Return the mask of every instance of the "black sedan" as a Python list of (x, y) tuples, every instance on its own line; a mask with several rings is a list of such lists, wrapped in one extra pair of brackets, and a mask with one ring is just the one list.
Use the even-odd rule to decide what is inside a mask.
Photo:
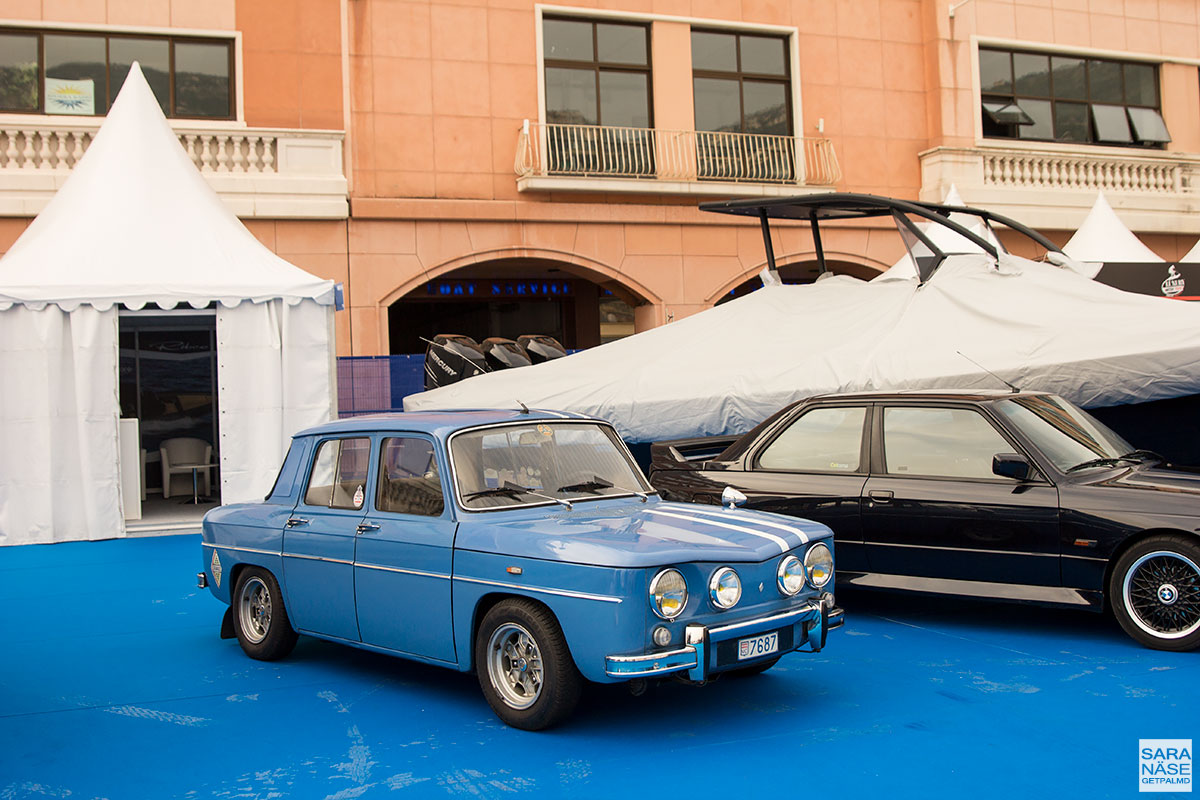
[(1190, 650), (1200, 645), (1200, 473), (1168, 466), (1153, 453), (1135, 449), (1091, 416), (1057, 395), (1028, 392), (909, 392), (830, 395), (808, 399), (783, 409), (740, 438), (680, 440), (653, 444), (650, 480), (666, 499), (718, 504), (725, 495), (749, 507), (821, 521), (834, 529), (839, 584), (1081, 607), (1101, 611), (1109, 604), (1124, 630), (1144, 645), (1165, 650)]

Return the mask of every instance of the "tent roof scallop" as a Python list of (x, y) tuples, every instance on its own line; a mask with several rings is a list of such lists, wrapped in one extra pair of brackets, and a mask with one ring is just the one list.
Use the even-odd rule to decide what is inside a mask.
[(136, 62), (98, 133), (61, 189), (0, 261), (0, 311), (20, 303), (37, 310), (53, 303), (68, 311), (86, 303), (104, 311), (119, 303), (136, 310), (150, 303), (168, 309), (183, 303), (199, 308), (216, 301), (230, 308), (245, 300), (259, 302), (280, 298), (292, 304), (308, 299), (328, 305), (334, 300), (334, 282), (314, 276), (278, 257), (255, 238), (217, 196), (180, 145)]

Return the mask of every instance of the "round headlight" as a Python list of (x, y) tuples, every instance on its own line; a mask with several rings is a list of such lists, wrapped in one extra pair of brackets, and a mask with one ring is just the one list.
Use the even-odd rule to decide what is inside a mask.
[(828, 547), (821, 542), (812, 546), (806, 554), (804, 563), (808, 579), (811, 585), (818, 589), (823, 587), (833, 578), (833, 557)]
[(688, 595), (686, 583), (681, 573), (674, 569), (664, 569), (657, 574), (650, 583), (649, 592), (652, 610), (659, 616), (669, 620), (678, 617), (682, 612), (687, 603)]
[(781, 560), (777, 572), (777, 580), (779, 589), (785, 596), (793, 596), (803, 589), (806, 575), (804, 567), (798, 558), (794, 555), (789, 555)]
[(709, 583), (710, 596), (713, 603), (716, 607), (724, 609), (732, 608), (740, 600), (742, 589), (740, 579), (736, 572), (730, 567), (722, 567), (714, 572)]

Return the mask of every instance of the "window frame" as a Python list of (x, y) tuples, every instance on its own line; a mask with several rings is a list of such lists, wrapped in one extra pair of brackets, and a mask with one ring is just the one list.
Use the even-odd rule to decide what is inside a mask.
[[(874, 407), (871, 403), (853, 402), (827, 403), (805, 406), (780, 423), (756, 449), (749, 459), (750, 471), (775, 474), (801, 474), (865, 476), (870, 473), (871, 455), (870, 440), (873, 427)], [(861, 408), (865, 412), (860, 437), (859, 462), (855, 470), (847, 470), (780, 469), (761, 466), (761, 457), (779, 438), (803, 417), (812, 412), (833, 408)]]
[[(872, 463), (871, 476), (892, 479), (907, 479), (931, 481), (949, 481), (1017, 486), (1025, 484), (1048, 484), (1039, 465), (1020, 442), (1016, 440), (1012, 433), (986, 409), (972, 403), (908, 402), (889, 400), (876, 403), (872, 428)], [(978, 477), (950, 476), (891, 472), (887, 471), (884, 421), (885, 411), (890, 408), (945, 410), (962, 410), (977, 413), (1010, 447), (1010, 452), (1020, 455), (1026, 459), (1034, 473), (1030, 480), (1022, 482), (1000, 476)]]
[[(778, 135), (795, 136), (795, 119), (793, 103), (794, 88), (792, 71), (790, 35), (783, 34), (697, 25), (690, 25), (690, 32), (733, 36), (735, 40), (736, 72), (691, 67), (693, 106), (695, 97), (695, 82), (697, 78), (725, 80), (736, 78), (738, 85), (740, 123), (738, 133), (756, 135)], [(745, 83), (747, 79), (756, 82), (781, 84), (784, 89), (787, 134), (770, 134), (746, 130), (745, 97)], [(742, 41), (744, 37), (777, 39), (782, 44), (784, 72), (783, 76), (743, 71), (742, 66)], [(701, 130), (698, 126), (693, 111), (693, 127), (697, 132)]]
[[(979, 121), (979, 137), (986, 143), (1013, 142), (1070, 146), (1116, 147), (1155, 151), (1164, 151), (1168, 143), (1137, 139), (1127, 109), (1147, 109), (1156, 113), (1169, 137), (1162, 114), (1161, 61), (1133, 58), (1122, 58), (1112, 53), (1084, 50), (1052, 49), (1014, 43), (978, 41), (975, 52), (976, 88), (976, 111)], [(1018, 124), (990, 123), (984, 103), (1014, 105), (1028, 115), (1030, 111), (1019, 103), (1023, 100), (1048, 103), (1052, 138), (1021, 137)], [(1014, 58), (1017, 54), (1046, 57), (1048, 61), (1047, 83), (1048, 87), (1046, 94), (1019, 93), (1017, 89)], [(1132, 137), (1128, 143), (1098, 139), (1093, 108), (1097, 105), (1122, 107)], [(1055, 94), (1053, 61), (1055, 57), (1082, 61), (1084, 65), (1084, 82), (1082, 97), (1059, 96)], [(1058, 103), (1082, 106), (1088, 137), (1081, 141), (1054, 138)], [(1120, 66), (1121, 102), (1092, 97), (1092, 63), (1103, 63)], [(983, 56), (984, 51), (1007, 55), (1011, 85), (1007, 93), (986, 90), (984, 85)], [(1154, 105), (1129, 101), (1126, 72), (1127, 66), (1148, 67), (1153, 71)], [(988, 133), (990, 124), (1008, 128), (1012, 134)]]
[[(312, 509), (323, 509), (327, 511), (345, 511), (366, 514), (371, 504), (373, 493), (372, 488), (373, 456), (375, 449), (375, 438), (367, 433), (348, 432), (328, 435), (317, 440), (309, 457), (303, 486), (299, 499), (299, 504)], [(358, 507), (333, 505), (338, 474), (340, 470), (342, 451), (342, 442), (360, 439), (366, 441), (368, 449), (366, 471), (363, 481), (364, 495), (363, 504)], [(339, 441), (338, 453), (333, 466), (333, 482), (328, 503), (324, 505), (309, 503), (308, 498), (314, 469), (325, 443)]]
[[(652, 22), (602, 17), (582, 16), (547, 13), (543, 15), (538, 22), (544, 42), (546, 22), (559, 21), (591, 24), (592, 60), (588, 61), (553, 58), (543, 52), (541, 67), (542, 82), (548, 95), (549, 85), (546, 72), (551, 69), (570, 69), (582, 72), (590, 70), (593, 74), (596, 102), (596, 118), (598, 127), (636, 127), (632, 126), (608, 126), (603, 122), (600, 77), (602, 72), (614, 72), (628, 74), (645, 74), (647, 86), (647, 130), (655, 129), (653, 71)], [(600, 61), (598, 35), (598, 27), (602, 24), (642, 28), (645, 36), (646, 62), (644, 66)], [(547, 102), (544, 98), (542, 111), (548, 124), (575, 124), (550, 122), (549, 118), (550, 112)]]
[[(451, 504), (447, 501), (445, 477), (449, 473), (444, 467), (446, 462), (441, 459), (436, 442), (431, 437), (414, 432), (402, 431), (386, 431), (378, 435), (378, 451), (375, 456), (375, 485), (372, 489), (372, 509), (374, 513), (429, 520), (447, 518)], [(439, 487), (442, 498), (442, 510), (437, 514), (423, 514), (385, 509), (381, 506), (381, 496), (386, 476), (384, 461), (387, 450), (387, 442), (393, 439), (406, 439), (424, 442), (429, 445), (433, 462), (437, 471)]]
[[(168, 46), (168, 96), (165, 115), (169, 119), (202, 122), (227, 122), (240, 120), (241, 98), (238, 65), (240, 42), (238, 35), (223, 36), (190, 31), (184, 32), (93, 27), (25, 26), (7, 23), (0, 25), (0, 34), (32, 36), (37, 37), (37, 80), (38, 106), (36, 110), (0, 109), (0, 115), (41, 116), (71, 118), (104, 119), (111, 109), (112, 84), (111, 39), (141, 39), (151, 41), (165, 41)], [(105, 65), (105, 79), (102, 87), (97, 87), (97, 97), (103, 96), (105, 109), (104, 113), (71, 115), (48, 114), (45, 110), (46, 96), (45, 38), (49, 36), (99, 37), (104, 41)], [(226, 116), (205, 116), (176, 114), (175, 43), (221, 45), (227, 47), (228, 93), (228, 107)]]

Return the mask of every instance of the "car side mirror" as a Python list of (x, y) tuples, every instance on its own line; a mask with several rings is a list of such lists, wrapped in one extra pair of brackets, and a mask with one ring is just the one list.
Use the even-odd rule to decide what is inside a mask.
[(993, 456), (992, 465), (992, 472), (996, 475), (1023, 482), (1033, 479), (1034, 472), (1028, 461), (1024, 456), (1014, 453), (1000, 453)]
[(743, 505), (747, 500), (747, 496), (740, 491), (730, 486), (726, 486), (722, 493), (721, 499), (721, 503), (731, 509)]

